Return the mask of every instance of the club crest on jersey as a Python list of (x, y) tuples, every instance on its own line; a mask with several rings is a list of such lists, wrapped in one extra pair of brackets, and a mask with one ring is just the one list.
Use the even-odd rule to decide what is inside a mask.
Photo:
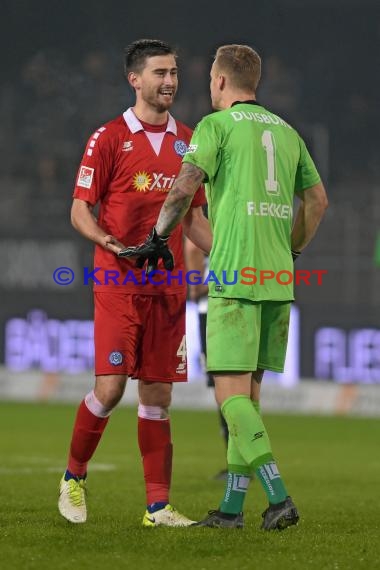
[(83, 187), (89, 189), (91, 186), (93, 178), (94, 170), (94, 168), (87, 167), (85, 166), (81, 166), (79, 172), (77, 182), (77, 186)]
[(182, 157), (186, 154), (187, 150), (187, 145), (184, 141), (180, 140), (176, 140), (174, 144), (174, 149), (177, 154)]
[(115, 366), (122, 364), (123, 360), (123, 357), (121, 353), (117, 351), (112, 351), (109, 356), (109, 363)]

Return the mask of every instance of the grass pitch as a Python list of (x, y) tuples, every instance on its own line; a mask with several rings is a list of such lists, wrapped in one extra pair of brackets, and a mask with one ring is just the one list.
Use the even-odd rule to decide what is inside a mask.
[[(257, 481), (252, 483), (245, 502), (245, 530), (188, 529), (144, 529), (140, 527), (145, 504), (141, 464), (136, 441), (136, 409), (120, 408), (115, 411), (89, 470), (88, 521), (85, 525), (70, 525), (57, 513), (57, 485), (64, 469), (76, 407), (63, 405), (0, 403), (1, 440), (0, 445), (0, 566), (6, 570), (53, 569), (170, 569), (267, 570), (329, 569), (335, 570), (380, 568), (380, 453), (378, 420), (266, 415), (265, 419), (282, 475), (300, 511), (301, 520), (298, 526), (279, 532), (266, 533), (260, 530), (261, 513), (266, 507), (265, 496)], [(224, 466), (224, 447), (219, 435), (216, 412), (173, 411), (174, 469), (171, 501), (183, 512), (194, 519), (203, 518), (208, 509), (217, 507), (224, 488), (223, 483), (212, 480), (212, 476)]]

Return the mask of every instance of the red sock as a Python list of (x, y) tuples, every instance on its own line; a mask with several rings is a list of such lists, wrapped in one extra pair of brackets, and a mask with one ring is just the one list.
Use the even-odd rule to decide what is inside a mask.
[(80, 477), (85, 475), (87, 470), (87, 463), (93, 455), (109, 419), (109, 417), (96, 417), (87, 407), (84, 400), (80, 404), (77, 414), (74, 426), (70, 449), (68, 465), (68, 470), (73, 474)]
[(169, 502), (169, 492), (171, 480), (172, 466), (172, 450), (170, 424), (170, 420), (152, 420), (138, 417), (138, 440), (143, 463), (144, 475), (146, 490), (147, 505), (157, 502)]

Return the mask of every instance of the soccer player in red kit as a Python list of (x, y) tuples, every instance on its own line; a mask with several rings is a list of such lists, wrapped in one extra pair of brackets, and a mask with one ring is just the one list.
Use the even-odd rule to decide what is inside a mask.
[[(196, 194), (184, 223), (170, 237), (169, 244), (176, 261), (176, 272), (159, 281), (164, 284), (156, 285), (134, 261), (116, 256), (126, 245), (142, 242), (151, 228), (178, 173), (191, 136), (191, 130), (173, 118), (169, 112), (178, 87), (176, 53), (172, 47), (160, 40), (138, 40), (127, 47), (125, 55), (125, 74), (136, 95), (135, 105), (116, 118), (95, 131), (88, 141), (77, 176), (71, 215), (72, 223), (76, 230), (95, 243), (94, 271), (88, 277), (94, 282), (95, 386), (80, 404), (74, 426), (67, 468), (60, 484), (59, 510), (63, 517), (74, 523), (85, 523), (87, 516), (85, 497), (87, 465), (95, 451), (112, 411), (123, 396), (128, 376), (138, 380), (138, 440), (142, 458), (146, 488), (147, 506), (143, 521), (144, 526), (186, 526), (193, 523), (170, 505), (169, 495), (172, 466), (172, 445), (168, 410), (171, 400), (172, 382), (187, 381), (185, 324), (186, 281), (173, 278), (184, 270), (182, 244), (183, 232), (203, 250), (209, 251), (211, 244), (211, 231), (201, 209), (205, 199), (202, 187)], [(98, 219), (93, 216), (93, 207), (99, 203)]]

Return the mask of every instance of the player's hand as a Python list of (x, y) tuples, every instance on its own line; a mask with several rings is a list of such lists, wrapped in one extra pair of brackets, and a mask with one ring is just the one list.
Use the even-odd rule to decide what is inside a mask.
[(293, 262), (295, 262), (301, 253), (300, 251), (291, 250), (292, 258), (293, 258)]
[(167, 244), (169, 236), (159, 236), (154, 227), (142, 245), (127, 247), (118, 253), (118, 257), (137, 257), (136, 264), (137, 268), (142, 268), (147, 261), (146, 274), (148, 275), (157, 269), (158, 262), (161, 258), (165, 269), (169, 271), (173, 270), (174, 266), (174, 258), (172, 253)]
[(125, 245), (120, 242), (113, 236), (111, 235), (106, 235), (103, 239), (103, 244), (102, 244), (105, 249), (110, 251), (116, 254), (125, 249)]

